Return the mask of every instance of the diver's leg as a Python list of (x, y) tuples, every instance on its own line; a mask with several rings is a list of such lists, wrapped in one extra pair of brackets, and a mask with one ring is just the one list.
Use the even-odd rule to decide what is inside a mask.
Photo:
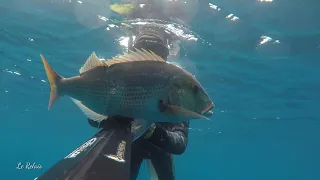
[(132, 154), (131, 161), (131, 180), (136, 180), (138, 176), (141, 164), (142, 164), (142, 161), (143, 159), (134, 155), (135, 154)]
[(136, 140), (138, 141), (133, 142), (131, 149), (131, 180), (136, 180), (138, 176), (141, 165), (144, 158), (143, 157), (143, 152), (142, 150), (143, 146), (141, 142), (141, 139)]
[(157, 174), (159, 180), (173, 180), (175, 179), (174, 172), (174, 166), (173, 155), (172, 155), (168, 153), (158, 153), (154, 155), (152, 155), (151, 160), (152, 163)]

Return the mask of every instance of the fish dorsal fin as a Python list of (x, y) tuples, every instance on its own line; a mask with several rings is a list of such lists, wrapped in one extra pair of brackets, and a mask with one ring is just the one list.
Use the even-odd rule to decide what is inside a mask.
[(128, 54), (127, 52), (126, 52), (121, 55), (117, 57), (113, 57), (112, 59), (109, 59), (103, 63), (106, 65), (110, 65), (109, 66), (114, 64), (127, 62), (138, 61), (156, 61), (165, 62), (165, 60), (151, 51), (146, 51), (148, 50), (142, 49), (140, 50), (135, 48), (136, 51), (129, 50)]
[(84, 65), (83, 65), (79, 71), (80, 71), (80, 75), (81, 74), (85, 72), (98, 66), (102, 66), (106, 64), (104, 63), (99, 59), (95, 53), (94, 51), (88, 58)]
[(81, 74), (98, 66), (109, 66), (115, 64), (128, 62), (139, 61), (156, 61), (165, 62), (165, 60), (161, 57), (155, 54), (154, 52), (143, 49), (140, 50), (135, 48), (135, 51), (129, 50), (128, 54), (127, 52), (126, 52), (121, 55), (117, 57), (113, 57), (112, 59), (108, 59), (107, 61), (101, 61), (94, 52), (90, 55), (85, 63), (80, 69), (79, 71), (80, 73)]

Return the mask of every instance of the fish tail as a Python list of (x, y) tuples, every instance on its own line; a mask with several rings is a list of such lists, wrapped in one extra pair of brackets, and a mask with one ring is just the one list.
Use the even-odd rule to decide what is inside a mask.
[(45, 58), (41, 53), (40, 55), (47, 75), (47, 79), (48, 78), (51, 90), (49, 102), (48, 109), (49, 111), (50, 109), (53, 104), (60, 96), (58, 90), (59, 84), (60, 84), (63, 77), (56, 73), (49, 64)]

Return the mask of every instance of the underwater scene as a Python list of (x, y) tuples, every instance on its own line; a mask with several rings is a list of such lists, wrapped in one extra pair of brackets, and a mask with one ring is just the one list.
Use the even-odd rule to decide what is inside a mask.
[(0, 97), (1, 131), (0, 135), (1, 149), (0, 179), (9, 180), (196, 180), (320, 180), (320, 116), (318, 112), (320, 99), (320, 1), (258, 0), (19, 0), (0, 0)]

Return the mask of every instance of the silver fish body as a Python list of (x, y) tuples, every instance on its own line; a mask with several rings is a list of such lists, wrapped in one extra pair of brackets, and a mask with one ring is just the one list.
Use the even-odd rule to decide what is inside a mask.
[(82, 111), (89, 117), (96, 121), (100, 121), (106, 117), (118, 115), (135, 118), (145, 122), (143, 126), (149, 126), (155, 122), (179, 122), (192, 119), (208, 119), (204, 114), (210, 114), (211, 110), (214, 106), (212, 101), (204, 89), (195, 77), (183, 69), (175, 65), (166, 62), (154, 54), (146, 52), (138, 51), (138, 53), (127, 54), (117, 59), (111, 60), (104, 62), (100, 60), (93, 53), (88, 59), (84, 66), (80, 70), (80, 76), (68, 78), (64, 78), (58, 75), (49, 65), (46, 60), (42, 57), (51, 88), (51, 92), (49, 108), (58, 97), (64, 95), (70, 96)]

